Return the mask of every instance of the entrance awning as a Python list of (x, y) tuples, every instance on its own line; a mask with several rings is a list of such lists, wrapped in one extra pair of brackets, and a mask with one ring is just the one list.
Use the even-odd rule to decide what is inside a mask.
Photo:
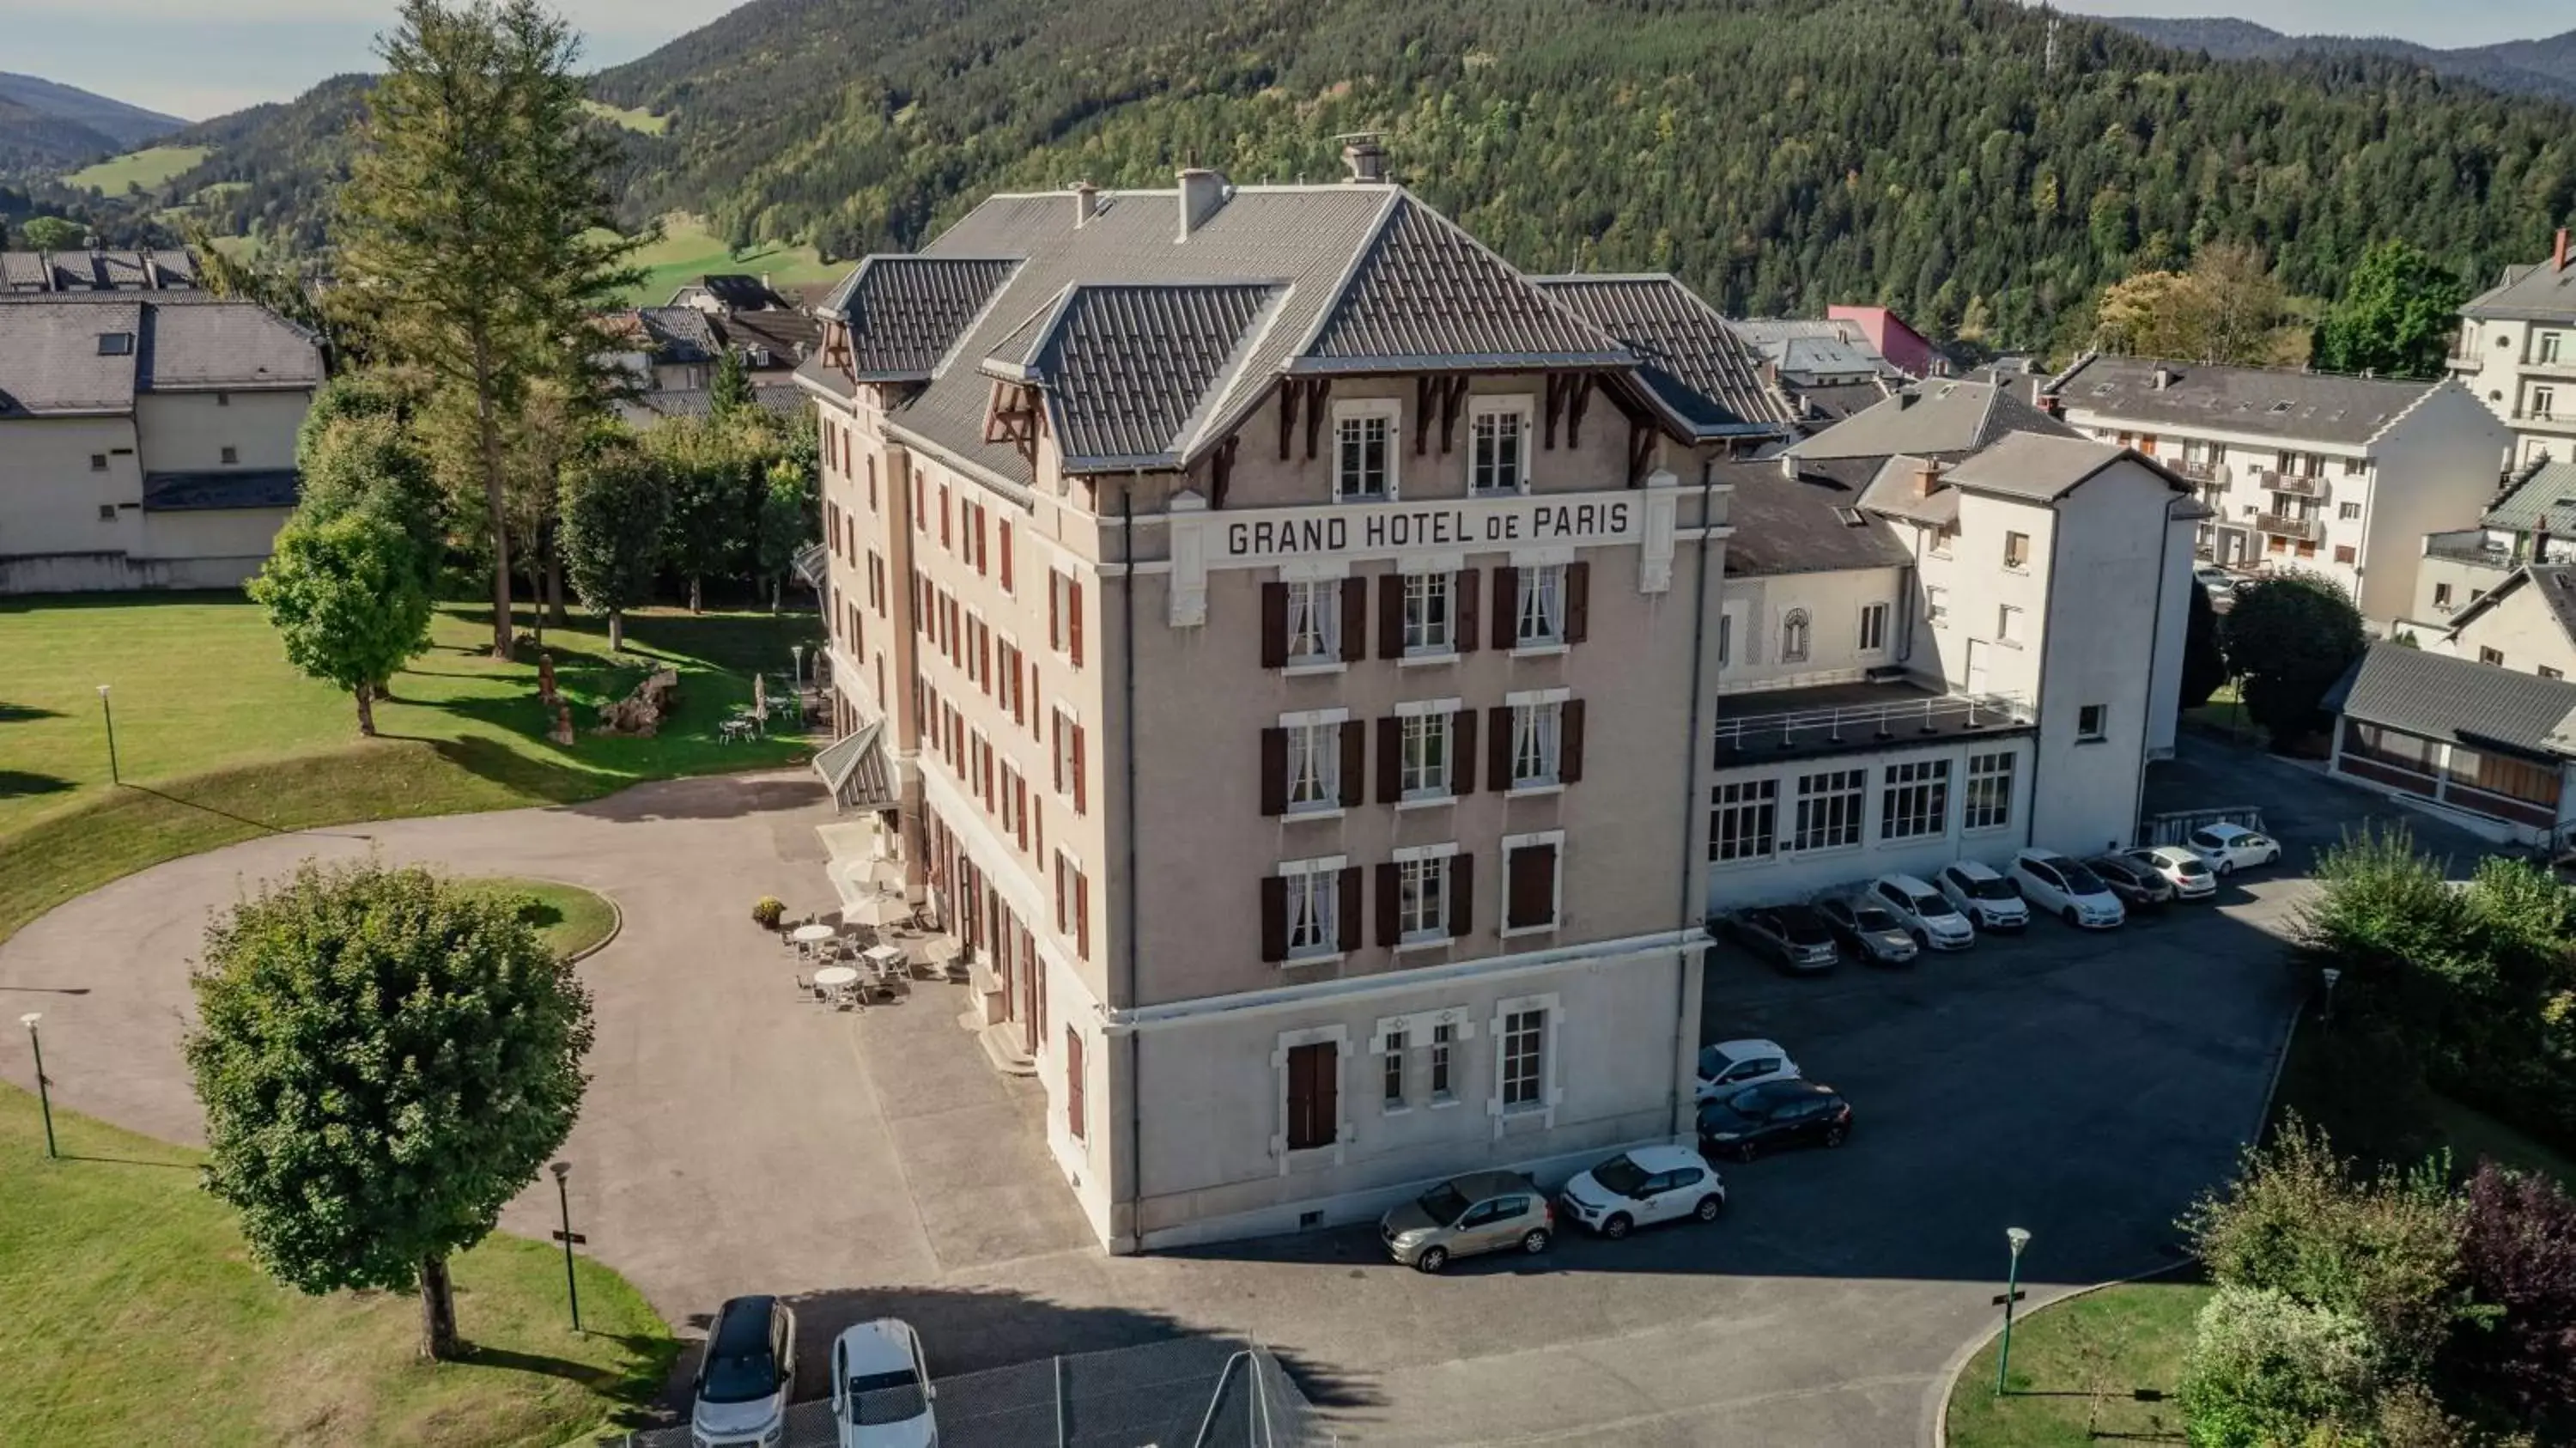
[(812, 764), (829, 789), (837, 809), (880, 809), (897, 807), (899, 800), (892, 766), (882, 747), (883, 721), (868, 723), (817, 753)]

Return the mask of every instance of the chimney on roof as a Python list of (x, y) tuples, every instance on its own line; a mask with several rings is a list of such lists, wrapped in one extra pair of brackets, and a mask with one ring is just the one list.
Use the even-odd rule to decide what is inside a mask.
[(2553, 261), (2554, 269), (2564, 271), (2569, 263), (2569, 229), (2561, 226), (2556, 233)]
[(1178, 175), (1180, 214), (1179, 239), (1184, 240), (1208, 221), (1225, 202), (1228, 184), (1222, 173), (1212, 169), (1192, 167), (1181, 170)]
[(2167, 390), (2175, 378), (2170, 369), (2160, 365), (2152, 373), (2152, 389), (2156, 391)]
[(1916, 391), (1910, 389), (1896, 393), (1899, 411), (1909, 410), (1916, 403), (1919, 395)]
[(2549, 561), (2548, 554), (2552, 537), (2545, 516), (2539, 527), (2535, 530), (2532, 544), (2531, 561), (2535, 563), (2545, 563)]
[(1917, 498), (1929, 498), (1937, 488), (1941, 474), (1941, 467), (1937, 460), (1924, 458), (1914, 476), (1914, 488), (1913, 495)]
[(1385, 181), (1385, 153), (1377, 133), (1363, 132), (1344, 136), (1341, 153), (1350, 181), (1357, 183), (1381, 183)]
[(1096, 217), (1098, 209), (1098, 190), (1088, 179), (1076, 181), (1069, 189), (1074, 201), (1075, 224), (1078, 230)]

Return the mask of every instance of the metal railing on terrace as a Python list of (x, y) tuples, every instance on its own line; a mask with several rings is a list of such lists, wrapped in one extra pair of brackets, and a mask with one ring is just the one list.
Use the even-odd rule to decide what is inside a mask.
[(2321, 540), (2323, 532), (2322, 521), (2314, 517), (2265, 513), (2257, 516), (2254, 521), (2257, 531), (2313, 542)]
[(2259, 469), (2256, 475), (2261, 486), (2276, 493), (2307, 498), (2319, 498), (2324, 497), (2327, 485), (2324, 477), (2296, 474), (2274, 469)]
[(1906, 737), (2035, 723), (2035, 710), (2025, 701), (2011, 695), (1955, 693), (1719, 718), (1715, 738), (1720, 751), (1740, 751), (1805, 743), (1868, 745)]
[(2510, 549), (2491, 543), (2482, 529), (2427, 534), (2423, 551), (2423, 556), (2502, 569), (2514, 567), (2514, 558)]

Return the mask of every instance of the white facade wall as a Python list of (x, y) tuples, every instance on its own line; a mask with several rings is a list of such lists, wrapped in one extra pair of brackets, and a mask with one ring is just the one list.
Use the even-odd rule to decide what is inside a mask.
[(2450, 364), (2452, 372), (2510, 430), (2513, 467), (2529, 463), (2544, 454), (2563, 460), (2576, 457), (2576, 312), (2566, 317), (2542, 321), (2466, 318)]
[(2448, 633), (2426, 640), (2426, 647), (2462, 658), (2490, 662), (2518, 672), (2561, 678), (2576, 677), (2576, 646), (2539, 590), (2526, 580)]
[(87, 418), (21, 418), (0, 422), (0, 559), (28, 561), (52, 555), (123, 554), (139, 552), (142, 546), (142, 466), (137, 453), (134, 423), (129, 416)]
[[(2355, 599), (2365, 618), (2379, 624), (2404, 616), (2414, 601), (2424, 537), (2432, 532), (2473, 527), (2496, 498), (2513, 434), (2464, 389), (2444, 386), (2394, 423), (2373, 443), (2376, 485), (2365, 488), (2365, 532)], [(2576, 382), (2570, 382), (2571, 415), (2576, 415)]]
[[(1727, 636), (1718, 687), (1720, 695), (1861, 681), (1870, 671), (1903, 662), (1905, 569), (1888, 568), (1736, 577), (1725, 580), (1720, 610)], [(1874, 605), (1888, 610), (1882, 637), (1876, 648), (1862, 648), (1864, 610)], [(1803, 660), (1784, 657), (1784, 643), (1793, 614), (1805, 622), (1806, 651)]]
[[(2027, 841), (2034, 741), (2026, 731), (1988, 737), (1956, 739), (1925, 747), (1842, 753), (1721, 770), (1716, 777), (1718, 788), (1765, 780), (1773, 781), (1779, 849), (1766, 858), (1712, 861), (1707, 882), (1710, 912), (1800, 900), (1886, 874), (1903, 873), (1925, 878), (1961, 857), (2003, 867)], [(1804, 852), (1795, 848), (1799, 780), (1835, 771), (1863, 771), (1863, 824), (1859, 844)], [(1936, 835), (1886, 839), (1884, 799), (1890, 765), (1946, 760), (1948, 805), (1943, 829)], [(1965, 803), (1969, 761), (2010, 755), (2012, 788), (2008, 813), (2001, 821), (1968, 828)]]

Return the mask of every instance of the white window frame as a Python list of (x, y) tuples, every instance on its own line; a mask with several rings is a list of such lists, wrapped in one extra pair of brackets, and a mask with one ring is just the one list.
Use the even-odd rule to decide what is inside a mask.
[[(1391, 502), (1400, 500), (1401, 402), (1392, 398), (1362, 398), (1337, 401), (1332, 404), (1332, 445), (1333, 495), (1336, 502)], [(1382, 492), (1354, 492), (1345, 487), (1343, 436), (1346, 425), (1364, 425), (1371, 420), (1384, 424), (1384, 487)]]
[(1949, 589), (1939, 586), (1928, 586), (1926, 592), (1926, 619), (1936, 625), (1947, 624), (1949, 617)]
[(2362, 506), (2359, 502), (2347, 501), (2338, 504), (2338, 521), (2359, 521), (2362, 515)]
[[(2030, 553), (2030, 535), (2013, 529), (2005, 533), (2001, 555), (2003, 568), (2008, 572), (2023, 573), (2028, 572)], [(2016, 559), (2016, 548), (2019, 555)]]
[(1440, 1022), (1433, 1025), (1426, 1039), (1425, 1085), (1428, 1105), (1434, 1109), (1457, 1105), (1461, 1099), (1457, 1089), (1460, 1064), (1456, 1048), (1472, 1029), (1472, 1024)]
[[(1455, 1049), (1460, 1042), (1475, 1039), (1476, 1031), (1466, 1006), (1456, 1005), (1376, 1018), (1368, 1045), (1368, 1054), (1375, 1058), (1397, 1051), (1420, 1051), (1425, 1059), (1418, 1086), (1425, 1105), (1434, 1110), (1459, 1104), (1456, 1088), (1462, 1061)], [(1417, 1085), (1408, 1061), (1406, 1070), (1407, 1110)], [(1445, 1062), (1450, 1084), (1443, 1091), (1432, 1088)]]
[[(1498, 918), (1498, 934), (1504, 938), (1551, 933), (1561, 928), (1564, 922), (1564, 884), (1566, 872), (1566, 832), (1558, 829), (1503, 836), (1501, 841), (1502, 873), (1500, 912)], [(1512, 857), (1517, 850), (1550, 846), (1555, 850), (1550, 917), (1545, 924), (1513, 926), (1509, 923)]]
[[(1530, 485), (1531, 442), (1535, 429), (1535, 401), (1529, 394), (1470, 396), (1468, 410), (1467, 484), (1470, 496), (1496, 497), (1526, 494)], [(1507, 483), (1491, 486), (1481, 485), (1480, 478), (1486, 471), (1483, 456), (1485, 440), (1483, 429), (1487, 419), (1509, 417), (1517, 423), (1517, 454), (1512, 476)]]
[(1445, 945), (1454, 940), (1450, 927), (1450, 862), (1459, 850), (1455, 843), (1399, 848), (1392, 856), (1398, 872), (1397, 951)]
[(1997, 624), (1997, 641), (2006, 646), (2018, 648), (2025, 646), (2023, 622), (2027, 611), (2020, 606), (2011, 604), (2001, 604), (1998, 609)]
[(1864, 603), (1860, 609), (1858, 636), (1859, 651), (1863, 653), (1883, 653), (1887, 651), (1892, 611), (1892, 606), (1884, 602)]
[[(2080, 705), (2078, 711), (2077, 742), (2082, 743), (2105, 742), (2108, 737), (2108, 704), (2094, 703)], [(2088, 728), (2084, 721), (2087, 713), (2092, 713), (2097, 716), (2094, 723)]]
[[(1341, 605), (1342, 579), (1306, 578), (1285, 580), (1287, 607), (1286, 667), (1293, 671), (1343, 663)], [(1301, 650), (1301, 643), (1311, 641), (1315, 647)]]
[[(1496, 1003), (1489, 1025), (1494, 1046), (1492, 1078), (1487, 1105), (1494, 1138), (1502, 1137), (1507, 1120), (1537, 1117), (1544, 1128), (1553, 1128), (1562, 1093), (1560, 1082), (1561, 1003), (1557, 993), (1504, 999)], [(1538, 1065), (1535, 1100), (1505, 1105), (1508, 1040), (1505, 1033), (1506, 1023), (1516, 1015), (1539, 1013)]]
[(1566, 642), (1568, 563), (1552, 562), (1516, 567), (1517, 590), (1515, 599), (1514, 645), (1516, 652), (1562, 647)]
[[(1458, 653), (1458, 572), (1426, 569), (1402, 574), (1403, 645), (1402, 656), (1405, 660), (1450, 658)], [(1428, 617), (1416, 624), (1417, 603), (1427, 616), (1435, 596), (1442, 599), (1439, 642), (1431, 642), (1432, 629)]]
[[(1976, 833), (2010, 828), (2013, 818), (2014, 794), (2018, 787), (2018, 754), (2010, 749), (1983, 754), (1973, 754), (1967, 757), (1962, 808), (1962, 833)], [(2000, 799), (1989, 800), (1981, 797), (1981, 791), (2000, 781)]]
[[(1726, 781), (1712, 786), (1712, 810), (1707, 854), (1712, 867), (1729, 867), (1770, 862), (1782, 851), (1780, 821), (1780, 781), (1775, 776)], [(1726, 852), (1720, 843), (1726, 832), (1720, 827), (1729, 820), (1751, 820), (1765, 813), (1770, 817), (1767, 828), (1761, 832), (1769, 841), (1764, 849)], [(1739, 827), (1734, 837), (1742, 839), (1746, 832)]]
[[(1285, 782), (1285, 815), (1301, 818), (1330, 817), (1341, 813), (1341, 729), (1350, 727), (1347, 707), (1279, 715), (1279, 727), (1288, 732), (1287, 778)], [(1311, 781), (1315, 793), (1301, 800), (1299, 784)]]
[(1950, 758), (1943, 757), (1892, 762), (1881, 768), (1879, 836), (1880, 843), (1944, 839), (1950, 832), (1950, 816), (1952, 772)]
[[(1398, 807), (1454, 801), (1461, 762), (1457, 757), (1455, 721), (1464, 701), (1454, 698), (1399, 703), (1394, 710), (1399, 720)], [(1429, 780), (1427, 766), (1415, 761), (1418, 740), (1426, 745), (1435, 734), (1439, 741), (1440, 765), (1436, 782)]]
[[(1505, 704), (1511, 711), (1512, 744), (1511, 749), (1512, 768), (1506, 792), (1511, 795), (1526, 795), (1556, 791), (1562, 789), (1562, 707), (1571, 697), (1570, 687), (1506, 694)], [(1524, 760), (1534, 760), (1542, 772), (1526, 775), (1522, 772)]]
[(1381, 1115), (1401, 1115), (1410, 1110), (1410, 1082), (1407, 1077), (1407, 1055), (1409, 1048), (1409, 1031), (1400, 1026), (1392, 1030), (1383, 1031), (1372, 1045), (1372, 1055), (1379, 1058)]
[[(1867, 842), (1868, 770), (1864, 767), (1821, 770), (1797, 776), (1792, 794), (1794, 807), (1784, 853), (1814, 854), (1859, 848)], [(1810, 782), (1822, 781), (1823, 788), (1810, 789)], [(1819, 843), (1808, 844), (1809, 836), (1820, 836)]]
[[(1347, 856), (1328, 856), (1279, 863), (1275, 874), (1288, 881), (1283, 964), (1308, 964), (1341, 959), (1339, 907), (1339, 879), (1348, 864)], [(1313, 913), (1307, 919), (1315, 927), (1313, 939), (1303, 947), (1299, 946), (1301, 904)]]
[(1779, 660), (1783, 664), (1808, 662), (1812, 651), (1813, 626), (1810, 611), (1803, 607), (1792, 607), (1782, 614)]
[(1078, 786), (1078, 773), (1083, 762), (1075, 747), (1076, 733), (1080, 726), (1076, 715), (1066, 704), (1059, 702), (1051, 706), (1055, 718), (1051, 721), (1054, 776), (1061, 783), (1057, 791), (1059, 798), (1069, 801), (1075, 797)]

